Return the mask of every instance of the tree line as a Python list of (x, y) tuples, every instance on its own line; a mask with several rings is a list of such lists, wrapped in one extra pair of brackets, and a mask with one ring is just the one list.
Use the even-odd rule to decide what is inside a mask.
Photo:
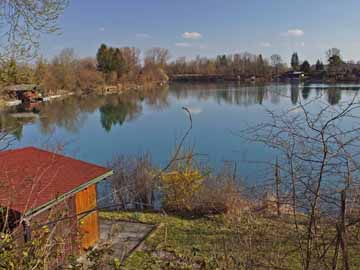
[(110, 83), (125, 81), (138, 81), (142, 83), (149, 83), (155, 81), (167, 81), (168, 79), (165, 70), (166, 64), (170, 57), (170, 52), (166, 49), (157, 47), (146, 50), (144, 54), (144, 59), (142, 63), (140, 59), (141, 52), (139, 49), (132, 47), (127, 47), (119, 48), (109, 47), (104, 44), (102, 44), (98, 50), (96, 57), (97, 63), (97, 70), (103, 74), (106, 81)]
[(303, 72), (309, 79), (334, 80), (354, 81), (360, 79), (360, 62), (350, 61), (347, 62), (343, 60), (340, 50), (336, 48), (331, 48), (325, 52), (326, 63), (318, 59), (315, 64), (307, 60), (300, 60), (298, 53), (294, 52), (291, 56), (290, 65), (285, 62), (279, 54), (273, 54), (269, 59), (264, 58), (262, 54), (257, 55), (246, 52), (238, 54), (219, 55), (213, 58), (202, 57), (198, 56), (195, 59), (187, 61), (185, 57), (181, 57), (168, 64), (167, 72), (170, 76), (183, 75), (203, 75), (201, 76), (219, 75), (224, 77), (243, 78), (249, 78), (253, 76), (268, 81), (285, 74), (288, 72)]
[(160, 48), (151, 48), (142, 53), (139, 49), (132, 47), (115, 48), (102, 44), (99, 48), (95, 57), (78, 58), (73, 49), (64, 49), (57, 55), (49, 60), (40, 57), (33, 63), (17, 61), (14, 57), (0, 63), (0, 84), (3, 86), (15, 84), (37, 84), (45, 93), (54, 93), (60, 90), (71, 91), (93, 91), (108, 85), (144, 85), (167, 82), (171, 78), (180, 75), (193, 75), (210, 76), (215, 75), (233, 79), (245, 79), (253, 76), (264, 81), (270, 81), (290, 71), (301, 71), (310, 79), (341, 81), (342, 80), (354, 81), (360, 79), (360, 62), (356, 63), (354, 61), (344, 62), (339, 49), (335, 48), (329, 49), (326, 53), (327, 64), (318, 59), (313, 65), (307, 60), (301, 61), (296, 51), (291, 55), (290, 67), (282, 59), (280, 55), (274, 54), (268, 59), (261, 54), (241, 53), (237, 54), (221, 55), (211, 58), (198, 56), (194, 59), (187, 60), (184, 56), (170, 62), (170, 53), (168, 49)]
[(113, 48), (102, 44), (98, 50), (96, 58), (91, 57), (81, 58), (77, 57), (73, 49), (64, 49), (57, 55), (50, 60), (39, 56), (34, 63), (23, 62), (17, 61), (13, 58), (0, 64), (0, 85), (4, 86), (18, 84), (37, 84), (45, 93), (54, 93), (61, 90), (70, 91), (93, 91), (101, 88), (107, 85), (130, 84), (143, 85), (166, 82), (168, 78), (165, 70), (170, 54), (167, 49), (159, 48), (153, 48), (146, 51), (143, 61), (139, 58), (141, 53), (139, 49), (133, 47)]
[(292, 55), (290, 65), (292, 71), (300, 71), (310, 78), (326, 80), (335, 81), (358, 81), (360, 78), (360, 61), (356, 62), (352, 60), (346, 62), (341, 55), (341, 51), (337, 48), (329, 48), (325, 54), (326, 61), (325, 65), (319, 58), (315, 64), (311, 64), (308, 60), (301, 61), (297, 53), (295, 51)]
[(172, 62), (168, 66), (169, 75), (186, 74), (212, 75), (235, 76), (239, 76), (248, 77), (252, 76), (263, 77), (269, 79), (277, 72), (275, 71), (282, 72), (286, 70), (286, 66), (280, 56), (273, 56), (270, 60), (263, 57), (262, 54), (257, 55), (246, 52), (244, 53), (224, 55), (226, 54), (219, 55), (214, 58), (210, 58), (197, 56), (194, 60), (186, 61), (186, 57), (181, 57)]

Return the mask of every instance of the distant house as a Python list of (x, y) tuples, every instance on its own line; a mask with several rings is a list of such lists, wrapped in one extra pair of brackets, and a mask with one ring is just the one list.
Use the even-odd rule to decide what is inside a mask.
[(41, 100), (41, 95), (37, 86), (38, 85), (30, 84), (21, 84), (17, 85), (13, 85), (5, 87), (4, 90), (8, 95), (10, 98), (20, 100), (25, 103), (34, 102)]
[(359, 68), (357, 64), (345, 63), (340, 63), (342, 64), (334, 65), (327, 65), (326, 67), (327, 77), (331, 80), (339, 82), (354, 82), (359, 80), (358, 71)]
[(298, 71), (289, 71), (281, 75), (281, 79), (283, 80), (292, 81), (301, 81), (305, 76), (304, 72)]
[(8, 210), (10, 219), (0, 218), (0, 225), (5, 226), (12, 232), (20, 234), (25, 242), (30, 240), (37, 230), (45, 225), (55, 230), (54, 235), (63, 240), (62, 247), (62, 256), (78, 253), (94, 245), (99, 238), (99, 231), (96, 188), (98, 182), (113, 174), (112, 170), (54, 153), (31, 147), (0, 152), (0, 208)]

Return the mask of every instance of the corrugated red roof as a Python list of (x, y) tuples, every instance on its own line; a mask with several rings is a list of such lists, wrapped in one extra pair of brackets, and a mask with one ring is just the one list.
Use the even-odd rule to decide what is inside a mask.
[(25, 213), (30, 210), (37, 208), (83, 185), (92, 180), (102, 176), (107, 173), (112, 172), (109, 169), (54, 153), (32, 147), (25, 148), (0, 152), (0, 206), (11, 208), (21, 213)]

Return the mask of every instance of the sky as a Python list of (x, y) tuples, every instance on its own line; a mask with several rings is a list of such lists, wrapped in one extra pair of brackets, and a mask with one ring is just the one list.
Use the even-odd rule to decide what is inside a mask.
[(62, 33), (42, 37), (42, 44), (40, 52), (46, 57), (51, 58), (65, 48), (74, 48), (79, 57), (95, 56), (97, 50), (101, 43), (116, 47), (129, 46), (135, 46), (142, 50), (153, 47), (162, 47), (170, 50), (172, 59), (182, 56), (193, 58), (198, 55), (211, 57), (220, 54), (240, 53), (245, 51), (270, 57), (274, 53), (280, 54), (285, 61), (289, 61), (292, 52), (298, 52), (300, 59), (314, 62), (318, 59), (325, 60), (325, 52), (328, 48), (335, 47), (339, 48), (345, 60), (360, 60), (360, 0), (354, 0), (101, 0), (70, 0), (70, 4), (61, 17), (59, 23)]

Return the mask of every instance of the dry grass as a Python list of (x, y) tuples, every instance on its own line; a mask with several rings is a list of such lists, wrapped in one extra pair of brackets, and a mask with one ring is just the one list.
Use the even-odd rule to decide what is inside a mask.
[[(198, 218), (187, 218), (183, 216), (169, 215), (157, 213), (107, 212), (100, 213), (102, 217), (112, 219), (121, 219), (162, 224), (152, 237), (146, 240), (144, 248), (133, 253), (126, 262), (125, 269), (265, 269), (302, 269), (301, 253), (298, 244), (298, 240), (301, 235), (305, 235), (304, 226), (300, 225), (300, 231), (296, 231), (295, 227), (292, 223), (290, 215), (282, 218), (277, 218), (245, 210), (239, 211), (232, 210), (225, 214), (205, 216)], [(358, 233), (351, 229), (349, 236), (352, 269), (360, 269), (360, 249), (357, 241)], [(332, 257), (328, 256), (321, 261), (314, 262), (314, 269), (327, 269), (331, 264)], [(324, 225), (321, 229), (324, 243), (329, 243), (333, 238), (335, 232), (328, 229)], [(342, 269), (340, 264), (337, 269)]]

